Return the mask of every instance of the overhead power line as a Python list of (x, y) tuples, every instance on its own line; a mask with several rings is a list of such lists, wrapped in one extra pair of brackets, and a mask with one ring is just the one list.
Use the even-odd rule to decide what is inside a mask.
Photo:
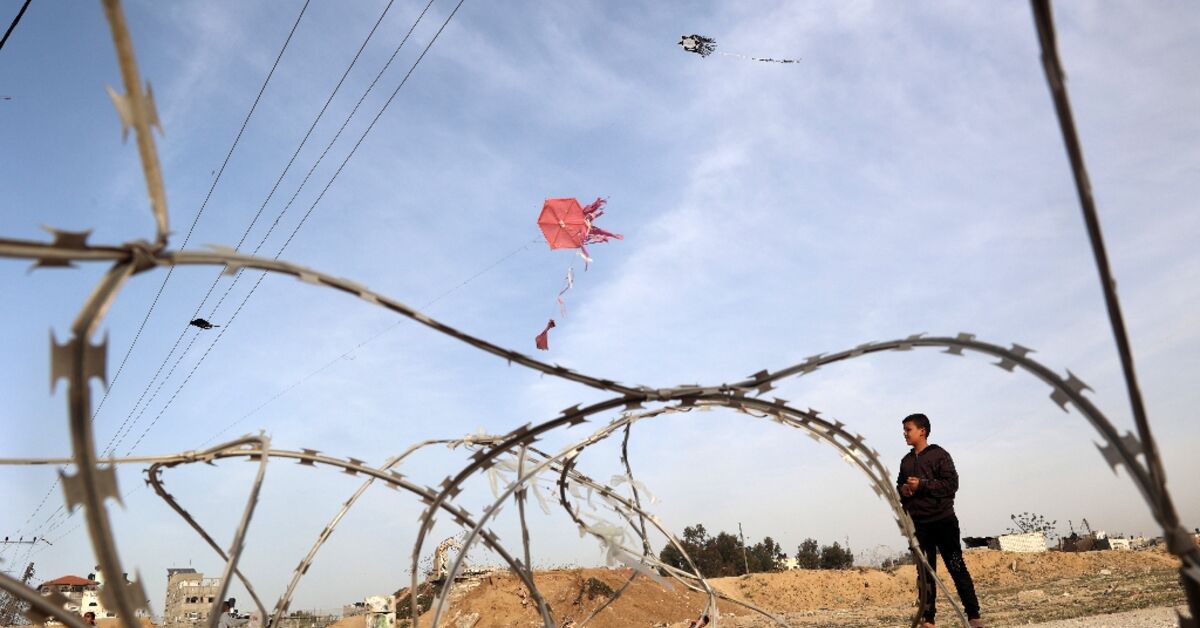
[[(170, 350), (158, 367), (131, 410), (115, 431), (105, 448), (105, 455), (111, 455), (127, 435), (125, 429), (140, 422), (146, 411), (156, 398), (163, 385), (173, 374), (185, 355), (189, 352), (199, 335), (193, 335), (187, 346), (180, 353), (166, 375), (143, 406), (146, 394), (154, 385), (165, 366), (176, 353), (180, 343), (189, 331), (195, 331), (188, 325), (184, 325)], [(393, 0), (386, 5), (323, 106), (316, 116), (267, 196), (234, 248), (239, 251), (313, 132), (347, 77), (393, 4)], [(219, 271), (195, 310), (190, 320), (198, 317), (223, 275), (223, 271)], [(260, 240), (254, 250), (256, 254), (286, 211), (286, 206)], [(218, 301), (208, 318), (212, 318), (236, 281), (236, 277)]]
[[(394, 51), (388, 60), (379, 71), (370, 85), (366, 88), (353, 109), (342, 123), (337, 132), (327, 144), (323, 151), (308, 171), (298, 187), (286, 204), (275, 218), (267, 232), (262, 236), (252, 253), (256, 255), (290, 208), (307, 182), (321, 162), (329, 152), (367, 97), (394, 60), (426, 13), (434, 0), (430, 0)], [(192, 374), (206, 358), (213, 348), (223, 337), (229, 326), (261, 282), (263, 277), (261, 276), (231, 316), (225, 322), (221, 331), (193, 366), (183, 381), (156, 415), (147, 429), (138, 440), (139, 442), (151, 428), (155, 425), (190, 379)], [(114, 435), (114, 441), (110, 441), (108, 448), (111, 454), (122, 443), (132, 430), (134, 425), (140, 422), (142, 417), (149, 406), (157, 396), (159, 391), (188, 353), (198, 337), (198, 333), (192, 337), (184, 351), (179, 354), (178, 358), (147, 403), (142, 408), (137, 417), (124, 433)], [(207, 319), (215, 319), (217, 309), (222, 303), (240, 277), (240, 272), (213, 308)], [(303, 218), (288, 238), (288, 243), (304, 224)], [(275, 255), (276, 259), (281, 255), (287, 244), (286, 242)], [(195, 315), (199, 315), (201, 309), (204, 305), (204, 300), (197, 308)], [(209, 295), (216, 286), (215, 281), (209, 289)], [(185, 326), (182, 333), (186, 333), (190, 328)], [(163, 364), (172, 356), (169, 354)], [(222, 275), (218, 274), (218, 280)], [(205, 298), (206, 302), (208, 294)]]
[(2, 49), (5, 44), (25, 13), (26, 10), (30, 4), (31, 0), (25, 0), (25, 1), (3, 36), (0, 40), (0, 49)]
[[(273, 258), (278, 259), (302, 227), (376, 124), (401, 90), (462, 5), (465, 0), (460, 0), (455, 6), (414, 62), (346, 156)], [(132, 453), (158, 421), (210, 352), (219, 342), (238, 314), (261, 284), (267, 273), (262, 273), (238, 306), (231, 317), (225, 323), (217, 337), (193, 367), (163, 408), (128, 450), (127, 454)], [(406, 42), (434, 1), (430, 0), (401, 43)]]
[[(311, 1), (305, 0), (267, 76), (264, 80), (205, 198), (185, 235), (179, 249), (185, 248), (191, 237), (198, 222), (204, 211), (211, 196), (241, 139), (243, 134), (295, 33), (297, 28)], [(143, 331), (172, 275), (174, 266), (167, 268), (166, 274), (157, 291), (147, 312), (135, 333), (134, 338), (121, 361), (112, 381), (105, 387), (105, 391), (91, 417), (94, 422), (111, 392), (116, 385), (124, 368), (139, 340)], [(39, 513), (50, 495), (58, 485), (60, 480), (56, 478), (51, 485), (35, 510), (30, 514), (22, 528)], [(12, 31), (31, 0), (27, 0), (8, 32)], [(62, 511), (62, 505), (51, 516)]]
[[(404, 76), (399, 85), (397, 85), (395, 90), (392, 90), (391, 94), (367, 127), (365, 131), (361, 133), (359, 138), (355, 143), (352, 149), (350, 149), (349, 153), (342, 161), (322, 191), (314, 202), (310, 206), (303, 217), (290, 234), (288, 238), (280, 248), (276, 254), (275, 258), (279, 258), (290, 242), (305, 224), (306, 221), (323, 198), (342, 171), (349, 161), (354, 155), (366, 138), (367, 134), (371, 132), (385, 111), (395, 99), (396, 96), (407, 82), (428, 52), (437, 41), (441, 34), (449, 24), (451, 19), (454, 18), (458, 11), (462, 7), (464, 0), (458, 0), (458, 2), (445, 19), (431, 39), (422, 50), (420, 54), (409, 68), (408, 72)], [(234, 314), (224, 326), (216, 338), (202, 356), (187, 374), (184, 380), (174, 392), (170, 398), (161, 410), (146, 428), (130, 448), (130, 453), (137, 447), (154, 427), (161, 418), (163, 414), (178, 395), (185, 386), (199, 366), (208, 355), (211, 350), (221, 338), (225, 331), (228, 329), (229, 325), (238, 314), (251, 296), (257, 289), (259, 285), (262, 285), (263, 276), (260, 276), (258, 280), (242, 300), (238, 307), (234, 312)], [(392, 58), (394, 58), (399, 49), (403, 46), (403, 42), (409, 39), (421, 19), (432, 5), (434, 0), (430, 0), (414, 24), (408, 31), (402, 42), (400, 47), (397, 47), (396, 53), (392, 53)], [(50, 530), (55, 530), (67, 520), (69, 516), (64, 516), (61, 521), (57, 522)], [(372, 82), (372, 87), (378, 80), (380, 76), (376, 76), (376, 82)], [(325, 152), (328, 152), (330, 146), (326, 146)], [(58, 511), (61, 512), (61, 506)], [(347, 125), (344, 123), (343, 128)], [(361, 105), (361, 97), (359, 103)], [(379, 75), (382, 76), (382, 71)]]

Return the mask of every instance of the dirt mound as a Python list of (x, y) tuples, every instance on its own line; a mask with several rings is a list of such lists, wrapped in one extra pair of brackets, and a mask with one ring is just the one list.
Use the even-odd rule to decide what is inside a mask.
[(913, 596), (913, 578), (871, 569), (857, 569), (841, 571), (797, 570), (786, 572), (758, 574), (710, 580), (710, 584), (721, 593), (772, 611), (792, 611), (826, 609), (865, 605), (890, 605), (911, 600)]
[[(1077, 552), (1018, 553), (987, 551), (966, 552), (964, 556), (971, 572), (977, 582), (999, 586), (1012, 586), (1032, 581), (1044, 581), (1065, 578), (1076, 578), (1106, 570), (1125, 573), (1136, 572), (1146, 573), (1155, 571), (1178, 568), (1180, 564), (1177, 558), (1161, 550), (1131, 552), (1132, 551), (1111, 551)], [(912, 567), (908, 567), (906, 572), (909, 577), (916, 577)], [(939, 563), (939, 575), (945, 572)]]
[[(506, 572), (483, 577), (475, 583), (459, 586), (467, 590), (451, 594), (455, 599), (444, 616), (443, 625), (476, 628), (493, 628), (542, 625), (536, 604), (529, 596), (520, 580)], [(612, 604), (587, 625), (599, 628), (626, 628), (632, 626), (658, 626), (684, 623), (687, 619), (699, 617), (707, 601), (706, 596), (688, 590), (677, 584), (669, 591), (648, 578), (638, 577), (630, 587)], [(569, 621), (580, 623), (611, 598), (629, 577), (629, 571), (600, 568), (542, 571), (535, 574), (535, 581), (559, 625), (570, 625)], [(740, 607), (722, 604), (718, 606), (722, 613), (744, 613)], [(431, 613), (426, 613), (419, 625), (426, 627), (431, 618)]]
[[(1010, 606), (1022, 611), (1015, 616), (1027, 621), (1031, 603), (1019, 599), (1020, 591), (1037, 589), (1044, 595), (1074, 596), (1075, 601), (1093, 600), (1076, 609), (1048, 608), (1044, 614), (1050, 617), (1080, 614), (1113, 596), (1105, 594), (1124, 578), (1130, 586), (1146, 588), (1142, 574), (1160, 574), (1167, 590), (1176, 578), (1169, 572), (1178, 568), (1178, 560), (1162, 551), (1017, 554), (991, 551), (966, 552), (965, 558), (985, 602), (985, 612), (1000, 619)], [(797, 625), (842, 624), (840, 615), (852, 611), (868, 618), (859, 624), (850, 621), (844, 625), (881, 625), (904, 621), (915, 599), (915, 568), (908, 566), (889, 572), (866, 568), (841, 571), (795, 571), (713, 579), (709, 583), (722, 594), (786, 616)], [(499, 573), (458, 585), (442, 625), (458, 628), (492, 628), (541, 625), (537, 608), (519, 580), (508, 573)], [(703, 611), (707, 597), (677, 585), (670, 591), (641, 576), (616, 601), (588, 624), (600, 628), (623, 628), (637, 626), (682, 626)], [(570, 626), (570, 621), (581, 622), (609, 599), (628, 577), (628, 571), (594, 568), (540, 572), (534, 576), (559, 625)], [(769, 625), (744, 608), (724, 601), (719, 606), (723, 619), (738, 616), (733, 626)], [(1163, 590), (1163, 600), (1172, 600), (1181, 593)], [(1094, 597), (1086, 592), (1095, 584), (1102, 587)], [(422, 617), (421, 626), (429, 626), (429, 613)], [(938, 572), (950, 583), (941, 564)], [(361, 628), (347, 625), (336, 628)]]
[[(863, 568), (841, 571), (815, 571), (805, 570), (717, 579), (710, 581), (714, 588), (731, 597), (776, 611), (801, 611), (859, 606), (908, 605), (915, 597), (915, 566), (905, 566), (891, 572)], [(1116, 573), (1146, 573), (1179, 568), (1179, 560), (1162, 551), (1135, 552), (1119, 551), (1104, 551), (1080, 553), (1047, 552), (1034, 554), (991, 551), (972, 551), (963, 555), (977, 587), (997, 588), (1019, 586), (1035, 587), (1042, 583), (1099, 574), (1105, 571)], [(938, 574), (952, 588), (948, 573), (939, 560)]]

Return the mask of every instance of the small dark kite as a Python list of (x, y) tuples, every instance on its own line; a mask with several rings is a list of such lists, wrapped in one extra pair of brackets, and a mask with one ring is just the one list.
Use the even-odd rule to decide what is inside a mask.
[(696, 34), (682, 36), (679, 45), (686, 51), (696, 53), (703, 57), (711, 55), (716, 50), (716, 44), (714, 39)]
[(207, 330), (212, 329), (215, 327), (221, 327), (218, 325), (214, 325), (208, 321), (202, 318), (197, 318), (189, 322), (190, 326), (191, 325), (199, 328), (203, 330)]
[[(686, 52), (696, 53), (702, 57), (708, 57), (716, 51), (717, 44), (713, 38), (695, 34), (683, 35), (678, 43)], [(728, 52), (720, 52), (721, 55), (755, 61), (786, 64), (798, 63), (800, 59), (780, 59), (757, 57)]]

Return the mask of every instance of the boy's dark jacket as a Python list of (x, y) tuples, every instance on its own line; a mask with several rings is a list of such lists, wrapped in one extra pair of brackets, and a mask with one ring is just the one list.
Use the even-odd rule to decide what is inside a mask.
[(901, 461), (897, 482), (897, 491), (905, 483), (908, 477), (917, 477), (921, 481), (918, 490), (910, 497), (905, 497), (901, 492), (901, 502), (905, 509), (916, 523), (929, 523), (949, 517), (954, 514), (954, 497), (958, 487), (958, 476), (949, 453), (936, 444), (930, 444), (918, 455), (913, 448)]

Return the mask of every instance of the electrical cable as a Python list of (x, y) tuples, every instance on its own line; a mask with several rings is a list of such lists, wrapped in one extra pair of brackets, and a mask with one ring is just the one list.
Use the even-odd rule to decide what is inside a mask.
[[(460, 0), (455, 6), (397, 86), (338, 167), (319, 195), (312, 203), (305, 214), (276, 254), (275, 259), (279, 258), (335, 181), (402, 88), (466, 0)], [(261, 284), (267, 273), (262, 273), (230, 318), (221, 329), (217, 337), (193, 367), (167, 403), (129, 449), (126, 455), (132, 453), (158, 421), (212, 349), (220, 340), (238, 314)], [(434, 0), (430, 0), (421, 14), (422, 18)], [(416, 27), (416, 22), (405, 37), (405, 42)]]
[[(256, 255), (290, 208), (304, 186), (357, 112), (362, 104), (394, 60), (426, 13), (435, 0), (429, 0), (429, 2), (410, 28), (406, 35), (380, 70), (372, 82), (360, 97), (357, 103), (319, 157), (306, 174), (300, 185), (284, 207), (280, 211), (265, 234), (261, 238), (252, 253)], [(198, 337), (196, 333), (189, 342), (187, 347), (178, 357), (165, 378), (159, 384), (152, 396), (123, 434), (118, 430), (111, 441), (108, 447), (110, 455), (128, 436), (136, 424), (140, 422), (142, 417), (162, 388), (188, 353)], [(232, 316), (225, 323), (221, 331), (193, 367), (183, 382), (154, 418), (151, 425), (155, 424), (170, 405), (198, 367), (204, 360), (213, 347), (222, 337), (245, 303), (245, 298)], [(224, 301), (240, 277), (240, 271), (218, 301), (208, 318), (215, 318), (216, 311)], [(247, 296), (247, 300), (262, 280), (262, 275)], [(200, 311), (204, 304), (203, 300), (196, 310), (196, 316)], [(303, 220), (294, 230), (292, 236), (303, 224)], [(216, 281), (209, 289), (209, 296), (216, 285)], [(283, 253), (283, 248), (276, 254), (276, 258)], [(184, 333), (190, 329), (185, 326)], [(222, 276), (218, 274), (217, 280)], [(166, 359), (170, 360), (170, 354)], [(205, 298), (206, 302), (208, 294)]]
[[(311, 136), (313, 132), (359, 59), (362, 53), (394, 3), (390, 0), (385, 6), (348, 66), (313, 121), (278, 178), (234, 248), (240, 250), (248, 236)], [(183, 338), (192, 329), (190, 325), (185, 325), (171, 348), (129, 413), (115, 431), (105, 448), (104, 455), (110, 455), (124, 438), (123, 432), (132, 419), (134, 424), (140, 421), (145, 412), (156, 398), (163, 385), (172, 375), (199, 335), (194, 334), (187, 347), (179, 354), (178, 358), (144, 406), (141, 403), (167, 363), (171, 359)], [(189, 320), (198, 318), (224, 273), (220, 270)], [(286, 211), (286, 207), (275, 220), (254, 250), (256, 254)], [(222, 296), (207, 319), (211, 319), (237, 280), (236, 276), (234, 281)], [(136, 411), (137, 417), (133, 418)]]
[(32, 0), (25, 0), (25, 1), (3, 36), (0, 40), (0, 49), (2, 49), (5, 44), (25, 13)]
[[(180, 250), (186, 247), (189, 240), (236, 148), (268, 85), (292, 39), (295, 32), (311, 1), (305, 1), (292, 26), (290, 31), (243, 122), (204, 200), (184, 237)], [(115, 374), (112, 381), (108, 384), (91, 418), (94, 422), (118, 380), (161, 296), (174, 270), (173, 266), (168, 268), (166, 275), (158, 288), (153, 300)], [(27, 519), (26, 523), (35, 517), (60, 481), (57, 477), (35, 510)], [(26, 1), (16, 19), (19, 20), (30, 0)], [(17, 25), (15, 20), (8, 33)], [(147, 390), (153, 383), (153, 379), (147, 385)], [(62, 511), (61, 505), (55, 513)], [(177, 348), (179, 340), (174, 344)]]

